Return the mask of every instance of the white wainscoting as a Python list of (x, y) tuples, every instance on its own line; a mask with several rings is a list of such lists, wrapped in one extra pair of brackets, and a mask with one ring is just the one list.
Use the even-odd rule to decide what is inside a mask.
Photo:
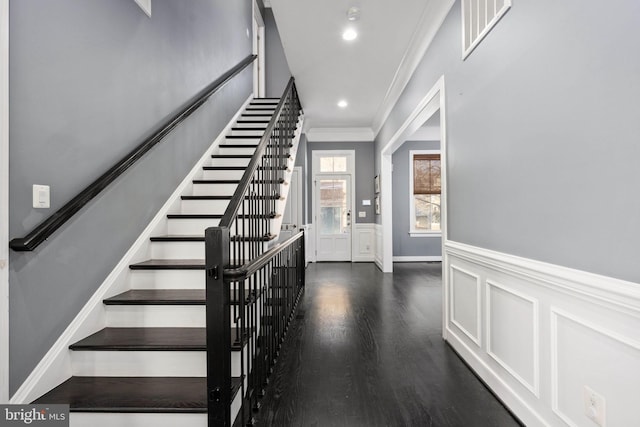
[(315, 239), (314, 228), (313, 224), (306, 224), (303, 226), (305, 234), (305, 251), (306, 263), (312, 262), (316, 262), (315, 255)]
[(640, 418), (636, 412), (637, 398), (640, 394), (640, 284), (624, 281), (449, 241), (445, 245), (447, 280), (445, 291), (449, 301), (445, 322), (445, 337), (454, 348), (518, 417), (528, 426), (571, 426), (590, 427), (596, 425), (585, 415), (584, 394), (585, 386), (604, 396), (606, 403), (606, 426), (636, 426)]
[(374, 261), (379, 268), (384, 271), (383, 262), (383, 228), (381, 224), (374, 224), (375, 240), (375, 252)]
[(375, 224), (371, 223), (355, 223), (352, 245), (352, 262), (373, 262), (375, 258), (376, 239), (375, 238)]

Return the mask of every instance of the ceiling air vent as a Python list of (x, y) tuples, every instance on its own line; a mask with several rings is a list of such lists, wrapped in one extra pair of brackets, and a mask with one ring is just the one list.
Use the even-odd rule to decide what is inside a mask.
[(463, 49), (463, 59), (465, 59), (475, 48), (507, 11), (511, 6), (511, 0), (464, 0), (461, 2), (462, 6)]

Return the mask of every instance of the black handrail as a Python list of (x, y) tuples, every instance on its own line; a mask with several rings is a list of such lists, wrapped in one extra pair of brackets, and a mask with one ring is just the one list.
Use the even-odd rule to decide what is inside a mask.
[(262, 160), (262, 156), (271, 138), (274, 129), (278, 120), (283, 107), (288, 98), (286, 96), (291, 90), (294, 84), (294, 78), (291, 77), (283, 93), (284, 93), (277, 105), (275, 112), (271, 118), (250, 162), (247, 167), (235, 192), (230, 201), (228, 206), (219, 223), (219, 227), (229, 227), (234, 220), (251, 184), (253, 176)]
[(285, 241), (273, 247), (258, 257), (238, 268), (234, 268), (224, 269), (223, 277), (225, 282), (240, 282), (245, 280), (269, 263), (273, 258), (302, 236), (304, 232), (300, 231)]
[(200, 92), (184, 107), (178, 112), (160, 124), (154, 132), (138, 146), (61, 208), (40, 224), (23, 238), (15, 238), (10, 241), (9, 247), (16, 251), (32, 251), (52, 234), (105, 188), (123, 173), (197, 109), (202, 105), (215, 93), (256, 59), (257, 55), (249, 55), (235, 66), (226, 72)]

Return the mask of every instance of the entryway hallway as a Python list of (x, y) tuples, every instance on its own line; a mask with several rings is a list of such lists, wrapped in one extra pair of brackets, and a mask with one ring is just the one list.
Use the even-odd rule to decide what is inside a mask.
[(442, 338), (442, 283), (440, 263), (403, 263), (394, 265), (394, 274), (384, 274), (372, 263), (315, 263), (307, 268), (305, 293), (300, 303), (297, 320), (293, 324), (271, 380), (273, 386), (268, 390), (257, 420), (260, 426), (278, 426), (329, 427), (420, 426), (501, 427), (521, 425), (481, 383)]

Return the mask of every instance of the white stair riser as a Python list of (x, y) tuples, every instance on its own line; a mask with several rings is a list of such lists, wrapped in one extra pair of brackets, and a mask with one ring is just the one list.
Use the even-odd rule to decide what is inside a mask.
[[(206, 351), (71, 351), (71, 358), (73, 376), (123, 376), (150, 377), (154, 376), (173, 377), (206, 377)], [(240, 351), (231, 351), (232, 376), (241, 376)]]
[(233, 195), (238, 184), (237, 183), (229, 184), (218, 183), (216, 184), (193, 184), (193, 195), (217, 195)]
[(184, 413), (108, 413), (86, 412), (70, 412), (70, 427), (112, 427), (116, 426), (127, 427), (173, 427), (178, 426), (201, 427), (207, 427), (207, 413), (201, 413), (194, 414)]
[[(106, 322), (108, 327), (206, 327), (206, 310), (204, 305), (106, 305)], [(198, 288), (204, 288), (204, 284)]]
[[(168, 235), (179, 235), (200, 236), (204, 235), (206, 228), (218, 226), (220, 219), (168, 219)], [(244, 229), (249, 226), (249, 219), (243, 219), (239, 225), (239, 234), (245, 234)], [(277, 224), (275, 219), (270, 219), (270, 231), (273, 233)], [(235, 235), (235, 222), (234, 221), (230, 227)]]
[(210, 166), (241, 166), (246, 167), (249, 163), (251, 159), (249, 158), (212, 158), (210, 162)]
[(224, 214), (225, 211), (230, 202), (227, 198), (222, 200), (182, 200), (181, 205), (181, 212), (184, 214)]
[(210, 227), (218, 226), (221, 220), (217, 218), (209, 219), (173, 219), (169, 218), (167, 222), (168, 235), (204, 235), (205, 230)]
[[(143, 327), (151, 328), (164, 327), (183, 327), (187, 328), (196, 327), (206, 327), (206, 305), (106, 305), (107, 327), (117, 327), (121, 328), (134, 327), (142, 328)], [(231, 326), (236, 326), (236, 318), (240, 313), (237, 306), (232, 306), (231, 311)], [(250, 310), (247, 306), (245, 313), (246, 317), (250, 315)]]
[(185, 242), (179, 241), (177, 242), (151, 242), (151, 259), (205, 259), (205, 242)]
[[(255, 150), (255, 147), (235, 147), (231, 148), (221, 148), (219, 150), (219, 154), (231, 155), (235, 155), (239, 154), (243, 155), (248, 154), (254, 154)], [(220, 146), (224, 147), (224, 144)]]
[(262, 119), (270, 119), (273, 114), (275, 110), (271, 108), (268, 107), (252, 106), (252, 108), (259, 108), (257, 109), (247, 110), (243, 112), (243, 118), (251, 117), (255, 117), (255, 115), (257, 115)]
[(250, 128), (257, 128), (261, 126), (257, 125), (251, 126), (245, 126), (249, 129), (247, 130), (232, 130), (229, 134), (229, 135), (238, 136), (262, 136), (266, 130), (262, 129), (254, 130)]
[[(151, 247), (152, 259), (205, 259), (205, 242), (152, 242)], [(244, 246), (245, 253), (249, 252), (250, 242), (245, 242), (241, 243), (237, 242), (232, 242), (232, 251), (235, 251), (240, 245)], [(254, 230), (260, 235), (266, 234), (266, 230), (262, 230), (261, 227)], [(235, 233), (234, 229), (231, 231)]]
[[(234, 127), (241, 128), (263, 127), (267, 128), (265, 127), (269, 124), (267, 122), (263, 123), (262, 124), (262, 119), (260, 119), (261, 121), (260, 123), (243, 123), (241, 122), (234, 124)], [(246, 118), (242, 118), (242, 120), (251, 120), (253, 119)]]
[(240, 180), (244, 173), (244, 169), (240, 170), (203, 170), (203, 179), (208, 180), (223, 180), (227, 179)]
[[(224, 214), (230, 201), (229, 199), (217, 200), (197, 199), (195, 200), (182, 200), (181, 207), (181, 212), (184, 214)], [(245, 200), (244, 205), (247, 213), (251, 207), (253, 209), (253, 213), (259, 213), (263, 212), (263, 200), (253, 201)], [(267, 201), (268, 205), (273, 201)]]
[(226, 140), (226, 144), (236, 145), (234, 144), (243, 145), (255, 145), (259, 144), (260, 140), (261, 139), (255, 138), (227, 138)]
[(129, 276), (130, 285), (132, 289), (205, 289), (205, 270), (133, 270)]
[[(177, 426), (200, 427), (208, 427), (207, 413), (107, 413), (85, 412), (70, 412), (70, 427), (112, 427), (116, 426), (121, 427), (173, 427)], [(231, 406), (232, 421), (235, 419), (240, 410), (242, 399), (241, 393), (238, 392)]]

